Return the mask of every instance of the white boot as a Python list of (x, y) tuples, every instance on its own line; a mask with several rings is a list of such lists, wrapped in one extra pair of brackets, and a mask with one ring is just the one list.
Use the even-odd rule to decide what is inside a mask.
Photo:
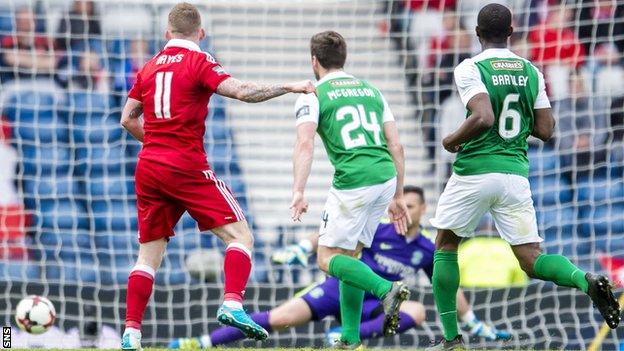
[(123, 335), (121, 345), (121, 349), (124, 350), (142, 351), (141, 342), (141, 333), (139, 330), (131, 328), (126, 328)]

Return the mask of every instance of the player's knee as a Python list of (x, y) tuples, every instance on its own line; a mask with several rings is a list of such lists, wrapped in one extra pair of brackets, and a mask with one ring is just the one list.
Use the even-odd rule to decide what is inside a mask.
[(269, 323), (273, 330), (280, 330), (285, 329), (293, 325), (293, 320), (290, 314), (284, 313), (280, 310), (270, 312), (269, 319)]
[(537, 244), (527, 244), (520, 247), (515, 247), (514, 250), (515, 255), (519, 263), (521, 268), (529, 277), (534, 278), (538, 278), (535, 274), (534, 269), (535, 263), (537, 259), (542, 253), (540, 246)]
[(321, 269), (323, 272), (328, 273), (329, 269), (329, 264), (331, 257), (330, 257), (323, 255), (318, 255), (317, 258), (317, 262), (319, 269)]
[(248, 231), (243, 231), (241, 234), (234, 239), (238, 242), (239, 242), (247, 247), (251, 250), (254, 246), (254, 238), (252, 234)]
[(412, 318), (413, 321), (418, 325), (422, 324), (425, 320), (426, 316), (426, 312), (424, 307), (421, 303), (410, 301), (403, 303), (401, 307), (401, 312), (405, 313)]
[(160, 240), (152, 241), (147, 243), (141, 244), (139, 250), (138, 256), (136, 264), (151, 266), (156, 271), (160, 265), (166, 248), (167, 242), (164, 238)]
[(233, 243), (239, 243), (245, 246), (251, 250), (254, 244), (254, 239), (247, 225), (229, 225), (228, 229), (219, 232), (219, 237), (223, 240), (226, 245)]
[(536, 259), (536, 256), (532, 253), (528, 254), (516, 255), (517, 258), (521, 268), (529, 277), (533, 278), (537, 278), (535, 275), (534, 271), (534, 267)]
[(461, 237), (457, 236), (452, 231), (444, 229), (446, 230), (439, 230), (436, 239), (435, 245), (437, 250), (446, 251), (457, 251), (461, 241)]
[(534, 266), (535, 260), (533, 260), (529, 258), (522, 258), (524, 259), (519, 259), (520, 266), (523, 271), (530, 277), (533, 278), (537, 278), (535, 275), (534, 270)]
[(436, 246), (436, 250), (450, 252), (457, 252), (458, 250), (458, 245), (457, 245), (450, 243), (443, 243), (445, 244), (437, 245)]

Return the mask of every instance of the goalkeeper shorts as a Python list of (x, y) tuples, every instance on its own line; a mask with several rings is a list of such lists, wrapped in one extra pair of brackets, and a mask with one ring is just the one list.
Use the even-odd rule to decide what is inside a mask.
[[(303, 299), (308, 305), (312, 314), (312, 320), (319, 321), (328, 316), (332, 316), (340, 322), (340, 303), (339, 282), (336, 278), (328, 277), (324, 282), (314, 284), (295, 296)], [(370, 294), (366, 292), (363, 304), (362, 313), (362, 321), (370, 320), (383, 313), (383, 306), (379, 300)]]
[(474, 235), (475, 230), (486, 212), (491, 214), (500, 236), (511, 245), (517, 245), (542, 242), (544, 240), (538, 235), (537, 220), (528, 179), (519, 175), (496, 173), (488, 173), (479, 175), (461, 176), (456, 174), (452, 175), (439, 199), (434, 218), (429, 221), (435, 228), (452, 230), (459, 237), (469, 237)]

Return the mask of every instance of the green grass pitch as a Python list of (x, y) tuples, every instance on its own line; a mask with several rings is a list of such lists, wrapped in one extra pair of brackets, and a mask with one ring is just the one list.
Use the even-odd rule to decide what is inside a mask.
[[(281, 348), (273, 348), (259, 349), (259, 350), (276, 351), (315, 351), (334, 350), (332, 349), (328, 349), (298, 348), (300, 349), (292, 348)], [(86, 350), (92, 351), (98, 349), (9, 349), (15, 351), (21, 350), (38, 351), (88, 351)], [(210, 350), (233, 351), (245, 351), (258, 350), (258, 349), (252, 347), (246, 348), (231, 348), (215, 348)], [(412, 351), (416, 351), (419, 349), (405, 348), (385, 348), (384, 346), (383, 350), (393, 350)], [(143, 348), (143, 351), (166, 351), (170, 349), (162, 348), (149, 348)], [(110, 351), (119, 351), (119, 349), (110, 349)], [(370, 348), (370, 350), (381, 349), (379, 348)]]
[[(249, 348), (213, 348), (210, 350), (231, 351), (249, 351), (253, 350), (282, 351), (318, 351), (333, 350), (335, 349), (323, 348), (263, 348), (259, 349), (251, 347)], [(88, 348), (82, 349), (9, 349), (15, 351), (19, 350), (38, 351), (92, 351), (98, 349)], [(366, 348), (365, 346), (365, 350), (386, 350), (417, 351), (422, 349), (404, 347), (390, 348), (384, 348), (378, 347)], [(144, 351), (164, 351), (170, 349), (164, 348), (143, 348)], [(109, 349), (109, 351), (119, 351), (119, 349)], [(548, 351), (556, 351), (554, 350), (545, 350)], [(531, 351), (537, 351), (536, 349)], [(495, 350), (489, 350), (492, 351), (497, 351)]]
[[(309, 348), (267, 348), (262, 350), (289, 351), (316, 351), (331, 350), (329, 349), (325, 349), (315, 348), (317, 349)], [(9, 349), (15, 351), (19, 350), (40, 351), (92, 351), (98, 349), (87, 348), (82, 349)], [(256, 350), (256, 348), (215, 348), (211, 350), (232, 351), (247, 351)], [(144, 351), (164, 351), (170, 349), (164, 348), (143, 348)], [(401, 348), (401, 350), (412, 350), (416, 351), (416, 349)], [(119, 349), (108, 349), (111, 351), (119, 351)], [(393, 350), (398, 350), (397, 348)]]
[[(332, 350), (334, 349), (318, 348), (264, 348), (259, 350), (264, 350), (287, 351), (317, 351)], [(41, 351), (88, 351), (99, 350), (97, 349), (90, 348), (78, 349), (13, 349), (13, 348), (9, 350), (16, 350)], [(259, 349), (253, 348), (214, 348), (210, 350), (235, 351), (246, 351), (257, 350)], [(399, 349), (375, 348), (370, 349), (385, 350), (394, 350), (417, 351), (418, 349), (401, 348)], [(164, 348), (143, 348), (143, 351), (165, 351), (170, 349)], [(108, 351), (121, 351), (118, 349), (108, 349)]]

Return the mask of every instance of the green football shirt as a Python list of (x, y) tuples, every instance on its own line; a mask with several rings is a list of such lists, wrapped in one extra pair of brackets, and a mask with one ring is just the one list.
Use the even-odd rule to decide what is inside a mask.
[(528, 177), (529, 167), (527, 154), (528, 148), (527, 139), (533, 130), (535, 109), (550, 108), (550, 103), (546, 94), (543, 76), (536, 67), (527, 60), (516, 55), (507, 49), (488, 49), (470, 59), (465, 60), (455, 68), (454, 77), (462, 101), (465, 107), (471, 98), (480, 93), (485, 93), (489, 95), (495, 118), (494, 126), (487, 131), (463, 145), (454, 162), (453, 171), (459, 175), (474, 175), (488, 173), (506, 173)]
[(378, 89), (367, 82), (356, 78), (343, 72), (332, 72), (316, 83), (317, 93), (301, 95), (296, 102), (295, 109), (297, 125), (307, 122), (317, 123), (317, 131), (323, 143), (330, 161), (335, 169), (333, 185), (336, 189), (344, 190), (380, 184), (396, 176), (396, 168), (387, 146), (383, 130), (383, 123), (395, 120), (387, 103)]

